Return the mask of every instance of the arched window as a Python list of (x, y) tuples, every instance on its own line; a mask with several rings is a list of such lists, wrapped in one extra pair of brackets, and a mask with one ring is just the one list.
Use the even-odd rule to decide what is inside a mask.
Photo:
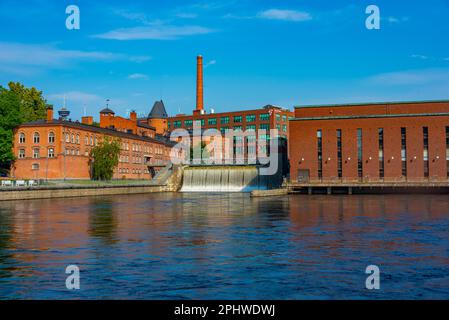
[(69, 143), (70, 141), (70, 137), (68, 133), (66, 133), (66, 142)]
[(19, 136), (19, 143), (23, 144), (24, 142), (25, 144), (26, 138), (25, 140), (25, 135), (24, 133), (20, 133)]
[(71, 134), (71, 143), (75, 143), (75, 138), (74, 134)]
[(55, 136), (54, 132), (50, 132), (48, 136), (48, 142), (51, 143), (55, 143)]
[(40, 143), (40, 137), (39, 133), (35, 132), (33, 138), (34, 144), (36, 144)]
[(80, 137), (78, 133), (76, 136), (76, 143), (79, 144), (80, 142)]

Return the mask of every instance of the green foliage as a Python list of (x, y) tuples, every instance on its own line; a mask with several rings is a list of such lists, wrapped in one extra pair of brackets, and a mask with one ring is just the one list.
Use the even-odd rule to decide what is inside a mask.
[(33, 87), (30, 89), (23, 86), (22, 84), (10, 82), (8, 90), (0, 86), (0, 168), (9, 168), (11, 161), (14, 161), (14, 155), (12, 154), (13, 138), (13, 129), (22, 123), (46, 118), (46, 100), (42, 97), (42, 92)]
[(117, 140), (111, 140), (106, 138), (106, 139), (100, 142), (99, 145), (94, 147), (91, 151), (91, 156), (93, 159), (91, 163), (92, 169), (92, 179), (97, 180), (112, 180), (114, 168), (118, 165), (120, 152), (120, 142)]

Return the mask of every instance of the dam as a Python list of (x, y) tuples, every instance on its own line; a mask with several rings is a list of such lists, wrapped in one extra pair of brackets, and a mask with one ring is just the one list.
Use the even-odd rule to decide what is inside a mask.
[(250, 192), (254, 190), (266, 190), (280, 185), (281, 181), (278, 175), (266, 176), (260, 174), (260, 167), (256, 166), (200, 166), (198, 167), (188, 167), (184, 169), (183, 180), (181, 192)]

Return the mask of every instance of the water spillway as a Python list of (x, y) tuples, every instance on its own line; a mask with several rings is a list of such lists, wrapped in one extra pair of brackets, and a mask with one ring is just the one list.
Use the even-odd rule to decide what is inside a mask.
[(250, 192), (253, 190), (264, 190), (269, 188), (269, 181), (268, 177), (260, 175), (258, 167), (254, 166), (226, 166), (208, 167), (189, 167), (184, 169), (183, 182), (181, 192)]

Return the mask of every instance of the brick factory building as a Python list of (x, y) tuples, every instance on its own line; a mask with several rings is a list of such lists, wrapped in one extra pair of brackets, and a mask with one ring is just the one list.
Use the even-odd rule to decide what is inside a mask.
[(165, 166), (169, 160), (172, 143), (157, 134), (155, 128), (146, 123), (137, 122), (136, 113), (131, 111), (129, 119), (116, 116), (111, 109), (105, 108), (100, 113), (100, 125), (94, 125), (92, 117), (83, 117), (81, 123), (69, 121), (62, 118), (53, 120), (53, 109), (47, 109), (47, 119), (23, 124), (15, 129), (14, 136), (13, 151), (17, 158), (11, 168), (11, 176), (17, 179), (89, 179), (91, 175), (90, 162), (90, 150), (106, 137), (119, 139), (121, 146), (121, 152), (119, 158), (119, 163), (114, 173), (114, 179), (150, 179), (160, 167)]
[(295, 183), (304, 182), (402, 182), (447, 181), (449, 176), (449, 101), (430, 101), (423, 102), (378, 103), (345, 105), (305, 106), (295, 108), (295, 117), (290, 121), (289, 148), (291, 181)]

